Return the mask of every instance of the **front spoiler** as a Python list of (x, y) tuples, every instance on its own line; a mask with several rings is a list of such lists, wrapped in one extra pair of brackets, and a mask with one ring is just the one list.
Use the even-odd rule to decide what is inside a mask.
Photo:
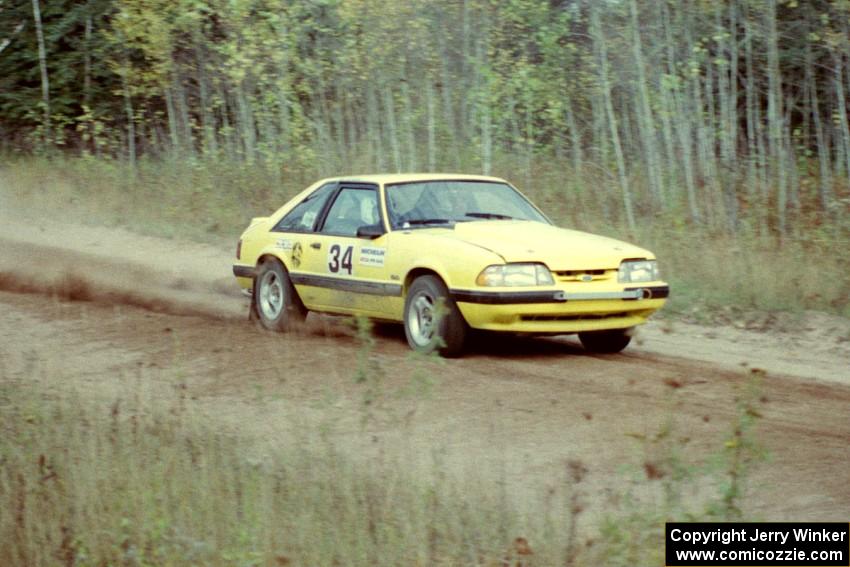
[(470, 290), (454, 290), (450, 292), (453, 299), (457, 302), (493, 305), (556, 303), (575, 301), (616, 300), (662, 299), (669, 296), (669, 285), (661, 286), (631, 287), (621, 291), (574, 292), (554, 291), (519, 291), (515, 292)]

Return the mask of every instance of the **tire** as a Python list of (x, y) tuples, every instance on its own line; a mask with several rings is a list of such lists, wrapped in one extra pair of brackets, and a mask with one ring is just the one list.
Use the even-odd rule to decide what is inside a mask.
[(586, 350), (595, 353), (618, 353), (627, 347), (631, 340), (632, 327), (627, 329), (620, 329), (579, 333), (579, 339)]
[(252, 304), (252, 314), (263, 328), (276, 332), (286, 332), (291, 330), (306, 319), (307, 311), (294, 288), (283, 265), (278, 260), (270, 260), (261, 264), (258, 268), (254, 284), (254, 294)]
[(469, 328), (457, 306), (451, 298), (445, 285), (440, 279), (434, 276), (426, 275), (414, 280), (408, 291), (404, 308), (404, 327), (407, 340), (412, 349), (425, 353), (436, 352), (445, 357), (455, 357), (462, 353), (469, 332)]

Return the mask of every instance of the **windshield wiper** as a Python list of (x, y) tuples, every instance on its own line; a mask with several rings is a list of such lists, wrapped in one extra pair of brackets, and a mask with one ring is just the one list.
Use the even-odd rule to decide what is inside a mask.
[(448, 224), (452, 222), (448, 219), (440, 218), (433, 218), (429, 219), (414, 219), (406, 220), (401, 224), (416, 225), (441, 224)]
[(475, 212), (468, 212), (464, 215), (468, 217), (487, 219), (510, 220), (514, 218), (510, 216), (502, 214), (495, 213)]

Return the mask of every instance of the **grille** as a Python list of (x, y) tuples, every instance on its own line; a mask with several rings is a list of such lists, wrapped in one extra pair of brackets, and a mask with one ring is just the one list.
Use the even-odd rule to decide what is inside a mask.
[[(557, 270), (553, 272), (559, 282), (572, 282), (595, 281), (607, 280), (616, 277), (617, 269), (608, 270), (602, 269), (596, 269), (594, 270)], [(587, 279), (588, 275), (591, 279)]]

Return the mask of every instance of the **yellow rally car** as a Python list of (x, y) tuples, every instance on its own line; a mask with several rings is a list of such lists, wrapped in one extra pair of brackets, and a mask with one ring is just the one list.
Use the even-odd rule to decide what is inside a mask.
[(239, 240), (233, 271), (241, 286), (252, 293), (252, 313), (266, 329), (285, 331), (312, 311), (365, 316), (375, 319), (402, 322), (411, 348), (450, 356), (460, 354), (471, 329), (542, 335), (577, 333), (586, 349), (597, 352), (618, 352), (628, 345), (633, 327), (642, 323), (664, 304), (670, 288), (660, 278), (654, 256), (648, 251), (620, 241), (554, 226), (534, 205), (506, 181), (492, 177), (438, 174), (353, 176), (322, 180), (303, 191), (271, 216), (254, 218)]

